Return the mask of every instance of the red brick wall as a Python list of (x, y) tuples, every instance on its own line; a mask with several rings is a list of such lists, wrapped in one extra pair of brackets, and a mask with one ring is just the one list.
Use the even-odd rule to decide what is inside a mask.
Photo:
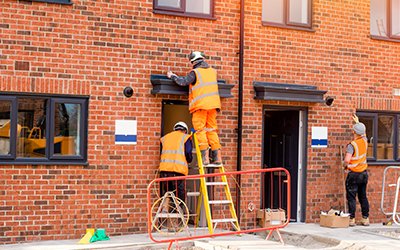
[[(23, 1), (1, 0), (0, 45), (0, 91), (6, 91), (90, 95), (89, 107), (88, 166), (14, 166), (6, 165), (0, 167), (0, 242), (9, 243), (21, 241), (80, 238), (87, 227), (106, 228), (109, 235), (146, 232), (147, 226), (146, 189), (149, 182), (156, 177), (159, 160), (159, 140), (161, 128), (161, 108), (163, 99), (187, 99), (183, 97), (151, 95), (150, 74), (165, 74), (170, 69), (181, 75), (187, 73), (191, 68), (186, 56), (193, 50), (204, 50), (209, 57), (208, 62), (218, 70), (218, 78), (226, 80), (230, 84), (237, 84), (238, 58), (239, 16), (238, 1), (216, 3), (215, 9), (217, 20), (209, 20), (152, 14), (153, 1), (73, 1), (74, 5), (62, 5)], [(226, 165), (235, 170), (237, 113), (236, 98), (223, 100), (224, 109), (221, 114), (221, 139), (224, 146)], [(136, 146), (114, 145), (114, 125), (116, 119), (136, 119), (138, 123), (138, 142)], [(133, 98), (125, 98), (122, 92), (125, 86), (131, 86), (134, 90)], [(237, 87), (232, 91), (236, 97)]]
[[(20, 241), (79, 238), (87, 227), (105, 228), (110, 235), (146, 232), (146, 186), (155, 176), (159, 160), (159, 140), (161, 128), (161, 102), (164, 98), (185, 100), (185, 97), (151, 95), (150, 74), (165, 74), (169, 68), (181, 76), (190, 69), (186, 55), (193, 50), (203, 50), (209, 57), (208, 62), (218, 70), (218, 78), (235, 85), (232, 98), (223, 100), (223, 110), (219, 118), (225, 165), (228, 170), (236, 170), (237, 121), (239, 26), (239, 0), (215, 1), (215, 20), (202, 19), (152, 14), (152, 1), (74, 1), (73, 6), (20, 1), (0, 0), (1, 9), (0, 36), (0, 91), (6, 91), (90, 95), (89, 109), (88, 166), (0, 166), (0, 242), (9, 243)], [(346, 143), (352, 137), (349, 129), (351, 122), (350, 115), (357, 109), (400, 110), (399, 98), (392, 97), (392, 87), (399, 87), (400, 45), (396, 43), (369, 39), (369, 1), (314, 1), (313, 14), (314, 32), (261, 26), (261, 0), (246, 1), (243, 124), (243, 169), (260, 168), (262, 156), (262, 108), (264, 104), (307, 106), (309, 110), (309, 136), (312, 126), (327, 126), (329, 130), (329, 147), (325, 149), (308, 148), (307, 205), (306, 222), (316, 222), (320, 211), (339, 204), (342, 198), (338, 146)], [(334, 106), (328, 107), (321, 104), (259, 101), (253, 99), (253, 81), (277, 82), (314, 85), (335, 97)], [(114, 145), (114, 124), (116, 119), (138, 119), (138, 144), (134, 146)], [(372, 221), (379, 222), (380, 185), (383, 167), (371, 167), (369, 189)], [(126, 85), (134, 89), (134, 97), (126, 99), (121, 92)]]
[[(351, 128), (352, 121), (351, 115), (359, 109), (400, 111), (400, 98), (392, 96), (392, 88), (400, 88), (399, 75), (400, 43), (375, 40), (370, 38), (369, 0), (357, 1), (314, 1), (313, 12), (313, 32), (261, 26), (262, 1), (252, 1), (246, 5), (245, 64), (245, 111), (244, 124), (256, 127), (252, 132), (245, 133), (253, 139), (243, 145), (244, 150), (243, 155), (249, 156), (249, 161), (244, 161), (243, 165), (249, 168), (260, 160), (262, 152), (256, 149), (261, 142), (262, 130), (261, 116), (262, 112), (262, 104), (268, 104), (308, 106), (308, 145), (310, 145), (311, 126), (328, 126), (329, 148), (319, 149), (308, 147), (307, 154), (307, 197), (306, 222), (318, 221), (320, 210), (328, 210), (332, 207), (338, 208), (343, 199), (342, 175), (339, 170), (340, 162), (339, 145), (344, 145), (352, 139)], [(334, 105), (330, 107), (320, 104), (256, 101), (252, 99), (251, 81), (277, 82), (314, 85), (323, 90), (328, 90), (327, 95), (335, 97)], [(380, 210), (381, 186), (384, 166), (371, 166), (368, 190), (372, 222), (380, 222), (384, 218)]]

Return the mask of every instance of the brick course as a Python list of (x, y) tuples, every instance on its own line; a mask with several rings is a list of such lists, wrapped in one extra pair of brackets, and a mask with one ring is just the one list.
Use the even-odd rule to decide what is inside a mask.
[[(186, 100), (185, 96), (151, 96), (150, 74), (164, 74), (170, 69), (179, 75), (184, 75), (191, 69), (186, 56), (193, 50), (204, 51), (209, 57), (208, 62), (218, 70), (218, 78), (235, 85), (232, 91), (234, 98), (222, 100), (223, 109), (219, 118), (219, 123), (225, 165), (228, 170), (236, 170), (238, 81), (239, 59), (239, 0), (215, 1), (215, 20), (152, 14), (153, 1), (76, 1), (71, 5), (64, 5), (25, 1), (0, 0), (1, 13), (0, 34), (0, 91), (35, 93), (90, 95), (89, 107), (88, 166), (0, 165), (0, 243), (13, 243), (23, 241), (79, 238), (87, 227), (104, 227), (110, 235), (146, 232), (146, 190), (148, 182), (155, 178), (159, 160), (159, 146), (162, 100)], [(310, 145), (311, 126), (327, 126), (329, 130), (329, 147), (324, 149), (307, 148), (307, 181), (306, 222), (318, 222), (319, 210), (327, 210), (332, 206), (338, 207), (342, 199), (339, 146), (350, 141), (351, 114), (360, 109), (400, 111), (400, 98), (392, 96), (392, 88), (400, 88), (400, 43), (374, 40), (369, 37), (369, 0), (355, 1), (335, 1), (323, 0), (313, 1), (313, 32), (261, 26), (262, 0), (254, 0), (245, 2), (245, 27), (242, 170), (260, 168), (262, 164), (263, 116), (263, 105), (274, 105), (308, 107), (308, 145)], [(254, 99), (253, 81), (316, 85), (336, 98), (331, 108), (320, 104), (279, 101), (263, 101)], [(114, 145), (114, 122), (118, 119), (136, 119), (138, 123), (138, 145)], [(385, 217), (379, 212), (381, 181), (384, 166), (372, 166), (370, 170), (370, 183), (368, 189), (371, 206), (371, 222), (379, 222)], [(240, 208), (245, 211), (248, 201), (260, 200), (256, 193), (251, 197), (244, 198)], [(125, 86), (131, 86), (135, 92), (131, 98), (125, 98), (122, 92)]]

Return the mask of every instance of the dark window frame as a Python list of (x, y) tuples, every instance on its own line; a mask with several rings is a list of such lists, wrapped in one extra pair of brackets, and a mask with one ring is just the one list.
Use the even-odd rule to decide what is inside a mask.
[[(307, 9), (308, 20), (306, 24), (293, 22), (290, 21), (290, 0), (284, 0), (283, 5), (283, 17), (284, 23), (279, 23), (267, 21), (262, 20), (262, 24), (265, 26), (271, 26), (285, 28), (295, 29), (299, 30), (312, 31), (312, 12), (313, 0), (309, 0), (308, 3), (308, 11)], [(262, 6), (262, 11), (264, 11), (264, 6)]]
[[(54, 136), (55, 135), (51, 134), (51, 137), (49, 134), (49, 146), (50, 146), (48, 151), (50, 160), (77, 160), (84, 161), (85, 159), (83, 154), (85, 151), (85, 145), (82, 143), (78, 144), (79, 148), (80, 155), (55, 155), (54, 152)], [(69, 98), (54, 98), (50, 100), (50, 109), (51, 115), (54, 115), (56, 111), (57, 112), (55, 108), (56, 104), (57, 103), (80, 104), (81, 106), (81, 114), (79, 114), (83, 117), (87, 117), (87, 109), (85, 109), (85, 100), (73, 100)], [(55, 123), (53, 122), (49, 124), (49, 128), (48, 130), (50, 134), (54, 132), (55, 128)], [(80, 119), (79, 123), (79, 127), (82, 129), (85, 128), (85, 123), (84, 119)], [(81, 136), (84, 136), (82, 131), (79, 131), (79, 138), (84, 138)]]
[[(388, 5), (389, 7), (387, 11), (388, 11), (387, 20), (388, 33), (388, 37), (391, 39), (400, 40), (400, 33), (397, 35), (392, 35), (392, 6), (393, 0), (386, 0), (389, 2)], [(400, 13), (399, 14), (400, 16)]]
[[(383, 36), (370, 34), (371, 38), (382, 40), (398, 42), (400, 42), (400, 33), (397, 35), (392, 35), (392, 6), (393, 0), (386, 0), (387, 9), (386, 12), (386, 20), (387, 36)], [(372, 21), (370, 17), (370, 22)]]
[(157, 3), (160, 1), (156, 0), (153, 0), (153, 5), (155, 10), (162, 10), (175, 12), (184, 13), (185, 11), (186, 5), (186, 1), (184, 0), (180, 1), (180, 7), (178, 8), (171, 7), (165, 6), (161, 6)]
[(206, 19), (217, 20), (214, 16), (214, 5), (215, 7), (214, 1), (216, 0), (210, 0), (210, 14), (195, 13), (187, 12), (185, 11), (186, 7), (186, 0), (181, 0), (181, 4), (180, 8), (175, 8), (171, 7), (161, 6), (158, 4), (158, 0), (153, 0), (153, 13), (160, 14), (172, 15), (179, 16), (190, 17)]
[[(374, 138), (373, 143), (373, 156), (367, 156), (367, 160), (369, 165), (384, 165), (399, 164), (400, 160), (400, 155), (398, 151), (400, 144), (400, 140), (398, 137), (399, 129), (400, 131), (399, 125), (400, 113), (396, 112), (384, 111), (379, 111), (362, 110), (355, 112), (358, 117), (373, 117), (373, 135), (368, 135), (367, 134), (368, 138), (372, 137)], [(393, 144), (393, 159), (377, 159), (378, 137), (378, 116), (393, 116), (393, 137), (395, 138)]]
[(59, 4), (70, 5), (74, 4), (72, 2), (72, 0), (30, 0), (33, 2), (43, 2), (50, 3)]
[[(89, 96), (50, 95), (30, 94), (6, 93), (0, 93), (0, 100), (11, 100), (12, 104), (10, 114), (11, 127), (10, 130), (10, 154), (6, 155), (0, 155), (0, 160), (3, 164), (24, 165), (28, 164), (37, 165), (87, 165), (88, 131), (88, 114)], [(26, 157), (17, 157), (16, 145), (17, 137), (18, 100), (20, 98), (39, 98), (46, 99), (49, 104), (46, 108), (46, 129), (45, 133), (46, 143), (46, 152), (44, 158)], [(79, 149), (80, 155), (55, 155), (53, 142), (55, 137), (53, 132), (55, 127), (54, 118), (56, 103), (66, 103), (79, 104), (81, 105), (79, 127), (80, 125), (79, 138), (80, 136)]]

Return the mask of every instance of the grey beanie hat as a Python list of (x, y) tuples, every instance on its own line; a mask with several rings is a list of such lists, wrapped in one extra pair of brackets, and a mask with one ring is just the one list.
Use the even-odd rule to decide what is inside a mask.
[(353, 127), (354, 132), (359, 135), (364, 135), (366, 132), (366, 128), (364, 124), (362, 123), (356, 123)]

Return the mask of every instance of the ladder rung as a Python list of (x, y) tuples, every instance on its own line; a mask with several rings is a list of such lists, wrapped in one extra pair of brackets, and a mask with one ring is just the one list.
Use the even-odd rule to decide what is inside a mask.
[(159, 213), (154, 217), (159, 218), (181, 218), (183, 215), (176, 213)]
[(233, 218), (227, 218), (225, 219), (212, 219), (212, 222), (215, 223), (219, 223), (232, 222), (236, 222), (237, 220)]
[(227, 185), (227, 183), (225, 182), (206, 182), (206, 185), (209, 186), (223, 185)]
[(212, 204), (229, 204), (233, 202), (229, 200), (228, 200), (210, 200), (209, 203)]
[(203, 165), (203, 167), (214, 168), (219, 168), (224, 166), (222, 164), (218, 165), (214, 164), (210, 164), (206, 165)]
[(187, 192), (187, 196), (189, 197), (198, 196), (200, 195), (200, 192)]

